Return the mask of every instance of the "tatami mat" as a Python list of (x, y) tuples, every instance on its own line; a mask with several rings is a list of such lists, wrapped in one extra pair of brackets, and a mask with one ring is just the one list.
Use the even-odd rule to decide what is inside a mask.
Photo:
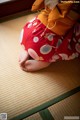
[(41, 115), (40, 117), (39, 113), (37, 113), (33, 115), (22, 120), (42, 120)]
[(46, 69), (42, 70), (32, 73), (28, 73), (23, 71), (19, 68), (18, 61), (18, 57), (21, 50), (21, 47), (19, 43), (19, 35), (22, 28), (27, 21), (31, 19), (36, 15), (34, 14), (30, 15), (28, 15), (18, 18), (8, 21), (1, 23), (0, 24), (0, 113), (2, 113), (4, 112), (8, 114), (8, 119), (10, 119), (17, 115), (21, 114), (31, 109), (56, 97), (80, 85), (80, 61), (77, 59), (70, 61), (62, 61), (54, 63)]
[[(68, 120), (72, 120), (70, 119), (74, 120), (72, 119), (77, 120), (78, 119), (79, 120), (80, 116), (80, 99), (79, 95), (80, 97), (80, 92), (76, 94), (58, 103), (54, 105), (49, 108), (50, 113), (51, 113), (55, 120), (65, 120), (65, 118)], [(73, 118), (74, 119), (71, 118), (72, 116)]]

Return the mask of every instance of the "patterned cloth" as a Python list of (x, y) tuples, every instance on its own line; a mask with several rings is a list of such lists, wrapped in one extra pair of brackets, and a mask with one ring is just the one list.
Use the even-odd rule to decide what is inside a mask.
[(57, 35), (50, 30), (51, 29), (46, 28), (46, 26), (42, 24), (38, 18), (37, 17), (27, 23), (22, 30), (21, 33), (20, 41), (21, 45), (23, 45), (30, 55), (32, 55), (33, 59), (37, 60), (41, 60), (45, 62), (54, 62), (58, 60), (70, 60), (80, 56), (80, 24), (78, 23), (71, 29), (68, 32), (65, 36), (61, 36)]

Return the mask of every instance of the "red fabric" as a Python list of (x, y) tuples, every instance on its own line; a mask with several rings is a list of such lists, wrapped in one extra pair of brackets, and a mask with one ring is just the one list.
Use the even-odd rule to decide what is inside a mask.
[(33, 59), (40, 60), (47, 62), (55, 62), (57, 60), (68, 60), (73, 59), (80, 56), (80, 24), (76, 24), (65, 36), (61, 36), (57, 35), (50, 30), (45, 27), (47, 26), (45, 26), (36, 18), (33, 20), (28, 22), (24, 27), (22, 31), (24, 31), (21, 34), (21, 41), (20, 41), (22, 45), (24, 45), (25, 48), (33, 58)]

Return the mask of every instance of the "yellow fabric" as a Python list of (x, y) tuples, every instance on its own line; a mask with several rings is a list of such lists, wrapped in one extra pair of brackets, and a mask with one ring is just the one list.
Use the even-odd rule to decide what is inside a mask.
[(33, 3), (32, 8), (31, 10), (34, 11), (44, 8), (44, 0), (37, 0)]
[(64, 18), (68, 11), (71, 6), (71, 4), (69, 3), (65, 3), (63, 4), (59, 4), (52, 10), (51, 11), (49, 14), (48, 19), (48, 20), (52, 21), (50, 20), (56, 20), (60, 18)]
[(70, 13), (70, 10), (73, 3), (68, 3), (70, 2), (66, 3), (60, 3), (57, 5), (56, 5), (54, 9), (50, 9), (46, 6), (44, 4), (44, 0), (38, 1), (40, 0), (36, 0), (32, 7), (33, 12), (34, 10), (38, 10), (42, 8), (42, 6), (45, 6), (45, 9), (41, 11), (41, 12), (38, 16), (38, 17), (43, 24), (45, 25), (54, 32), (59, 35), (65, 35), (66, 32), (74, 25), (76, 21), (79, 17), (79, 14), (78, 14), (74, 12), (73, 13), (73, 17)]
[(71, 9), (67, 16), (71, 19), (78, 20), (76, 19), (80, 18), (80, 15), (76, 12), (72, 10)]

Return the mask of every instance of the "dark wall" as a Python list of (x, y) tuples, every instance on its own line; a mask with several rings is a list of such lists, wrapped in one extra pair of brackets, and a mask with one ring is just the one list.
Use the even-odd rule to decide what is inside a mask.
[(11, 0), (6, 2), (0, 3), (0, 18), (4, 17), (5, 16), (13, 14), (19, 12), (27, 10), (30, 10), (32, 5), (35, 0)]

